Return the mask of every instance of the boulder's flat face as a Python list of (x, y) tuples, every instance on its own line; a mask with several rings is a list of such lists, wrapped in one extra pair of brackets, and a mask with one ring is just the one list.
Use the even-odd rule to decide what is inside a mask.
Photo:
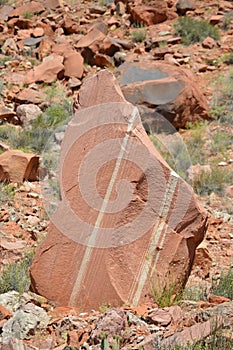
[(153, 126), (149, 120), (149, 113), (153, 120), (156, 118), (156, 113), (160, 113), (167, 119), (177, 128), (184, 127), (188, 121), (194, 121), (200, 119), (209, 119), (207, 101), (199, 88), (196, 80), (191, 71), (165, 63), (149, 61), (141, 61), (143, 62), (125, 63), (118, 68), (118, 78), (121, 88), (126, 100), (138, 106), (143, 122), (148, 122)]
[(205, 234), (207, 219), (206, 213), (197, 205), (191, 188), (170, 168), (155, 149), (143, 128), (137, 108), (124, 100), (118, 85), (110, 72), (102, 71), (86, 81), (80, 91), (78, 109), (68, 126), (62, 146), (60, 158), (60, 178), (61, 200), (56, 210), (52, 216), (48, 234), (37, 252), (31, 267), (31, 289), (60, 305), (78, 306), (83, 309), (90, 309), (109, 304), (113, 306), (126, 304), (137, 305), (153, 297), (153, 288), (159, 293), (171, 286), (177, 291), (186, 283), (193, 262), (196, 246), (201, 242)]

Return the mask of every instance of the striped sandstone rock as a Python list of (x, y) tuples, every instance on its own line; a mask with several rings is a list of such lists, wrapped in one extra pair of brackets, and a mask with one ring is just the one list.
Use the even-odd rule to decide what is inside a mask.
[(83, 309), (90, 309), (109, 304), (117, 306), (127, 303), (135, 306), (153, 297), (153, 288), (160, 293), (166, 288), (172, 285), (175, 292), (180, 290), (187, 280), (193, 263), (196, 247), (203, 239), (207, 225), (207, 215), (197, 204), (192, 189), (167, 164), (154, 147), (143, 128), (137, 108), (125, 100), (112, 74), (107, 71), (101, 71), (94, 76), (86, 80), (80, 91), (79, 98), (75, 106), (76, 113), (68, 126), (62, 145), (59, 172), (60, 176), (61, 202), (51, 218), (48, 234), (36, 253), (31, 269), (31, 290), (44, 296), (60, 305), (78, 306)]

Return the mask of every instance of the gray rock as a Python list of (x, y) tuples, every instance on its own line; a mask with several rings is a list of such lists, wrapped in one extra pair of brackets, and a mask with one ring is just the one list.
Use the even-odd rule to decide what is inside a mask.
[(32, 120), (33, 120), (41, 114), (42, 114), (42, 112), (40, 108), (37, 105), (33, 104), (21, 104), (23, 105), (19, 105), (16, 110), (17, 115), (23, 125), (29, 124), (28, 123)]
[(41, 36), (43, 37), (36, 38), (30, 37), (25, 39), (24, 42), (24, 46), (31, 46), (38, 45), (45, 36)]
[(10, 340), (15, 338), (20, 339), (29, 339), (30, 335), (34, 333), (36, 329), (40, 329), (46, 326), (49, 321), (49, 317), (43, 309), (31, 303), (27, 303), (29, 304), (24, 305), (18, 310), (14, 313), (13, 317), (6, 322), (3, 326), (3, 330), (2, 337), (3, 343), (7, 344)]
[(14, 291), (9, 291), (9, 292), (2, 294), (0, 294), (0, 304), (2, 305), (11, 311), (15, 311), (19, 308), (20, 304), (20, 295), (18, 292)]
[(176, 5), (177, 13), (181, 15), (185, 15), (187, 11), (191, 11), (195, 10), (196, 7), (194, 1), (192, 0), (178, 0), (177, 4)]
[[(209, 119), (207, 100), (199, 88), (195, 77), (192, 72), (180, 67), (177, 67), (167, 63), (153, 61), (145, 59), (136, 62), (125, 62), (118, 68), (117, 75), (123, 93), (126, 100), (137, 106), (140, 110), (142, 121), (148, 123), (151, 127), (154, 119), (156, 123), (156, 119), (158, 113), (168, 120), (176, 128), (184, 127), (187, 121), (193, 122), (198, 118)], [(145, 113), (141, 108), (146, 108)]]

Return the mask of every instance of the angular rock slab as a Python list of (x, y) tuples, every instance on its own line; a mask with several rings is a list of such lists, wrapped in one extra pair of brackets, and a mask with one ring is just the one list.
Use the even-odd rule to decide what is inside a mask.
[(207, 225), (207, 214), (199, 207), (194, 197), (192, 189), (169, 167), (156, 150), (147, 135), (141, 123), (137, 108), (124, 100), (118, 85), (110, 72), (100, 71), (97, 75), (86, 80), (80, 91), (78, 109), (69, 124), (63, 141), (60, 159), (60, 179), (61, 201), (51, 219), (48, 234), (36, 253), (31, 269), (31, 290), (44, 296), (60, 305), (78, 306), (83, 309), (97, 308), (102, 305), (118, 306), (125, 303), (135, 305), (148, 301), (152, 296), (154, 288), (159, 292), (172, 284), (175, 293), (186, 283), (193, 261), (196, 247), (203, 239)]
[(186, 123), (201, 119), (209, 119), (208, 110), (208, 104), (206, 98), (198, 87), (198, 84), (192, 72), (180, 67), (165, 63), (149, 61), (145, 61), (130, 63), (125, 63), (120, 66), (118, 70), (118, 78), (121, 88), (126, 100), (138, 106), (142, 117), (143, 122), (147, 123), (153, 129), (158, 119), (158, 113), (165, 117), (176, 128), (184, 127)]
[(33, 181), (38, 180), (39, 170), (39, 156), (35, 155), (31, 153), (25, 153), (19, 150), (9, 150), (0, 155), (0, 181), (21, 183), (25, 180)]

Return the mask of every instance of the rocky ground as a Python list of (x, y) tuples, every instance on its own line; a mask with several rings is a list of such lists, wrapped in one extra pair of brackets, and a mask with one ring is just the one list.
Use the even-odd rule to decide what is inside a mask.
[[(111, 309), (111, 305), (105, 305), (99, 310), (93, 310), (87, 313), (77, 308), (57, 307), (44, 298), (29, 292), (8, 292), (0, 295), (0, 322), (2, 349), (59, 349), (94, 348), (157, 349), (200, 340), (214, 333), (212, 328), (221, 328), (221, 344), (213, 346), (213, 339), (209, 336), (209, 349), (231, 349), (233, 344), (232, 327), (232, 274), (231, 279), (231, 299), (217, 294), (213, 287), (220, 281), (221, 273), (231, 271), (233, 259), (232, 177), (233, 161), (232, 91), (233, 35), (233, 1), (227, 1), (96, 1), (66, 1), (47, 0), (43, 1), (0, 2), (0, 97), (0, 147), (3, 153), (9, 149), (17, 148), (26, 151), (40, 152), (44, 147), (35, 148), (36, 140), (24, 143), (18, 136), (21, 130), (27, 130), (29, 124), (50, 106), (62, 104), (66, 113), (71, 113), (72, 107), (84, 80), (105, 66), (118, 76), (117, 68), (121, 63), (151, 61), (166, 63), (172, 67), (185, 68), (194, 73), (198, 89), (198, 99), (204, 116), (193, 115), (185, 121), (191, 122), (185, 127), (184, 118), (172, 120), (189, 149), (196, 179), (193, 183), (199, 202), (208, 212), (209, 226), (204, 240), (197, 249), (195, 260), (184, 294), (177, 301), (171, 290), (163, 299), (133, 309), (127, 306), (117, 309)], [(48, 219), (44, 206), (40, 183), (36, 181), (21, 181), (25, 177), (22, 168), (13, 166), (9, 185), (0, 184), (0, 256), (2, 276), (6, 267), (30, 257), (47, 233)], [(184, 45), (173, 26), (181, 16), (207, 21), (219, 29), (220, 37), (215, 39), (209, 37), (197, 43)], [(199, 176), (203, 166), (218, 170), (211, 180)], [(230, 114), (232, 118), (221, 121), (221, 116)], [(202, 105), (202, 93), (209, 105)], [(63, 130), (57, 130), (57, 139), (62, 136)], [(207, 349), (207, 345), (202, 344), (202, 349)]]

